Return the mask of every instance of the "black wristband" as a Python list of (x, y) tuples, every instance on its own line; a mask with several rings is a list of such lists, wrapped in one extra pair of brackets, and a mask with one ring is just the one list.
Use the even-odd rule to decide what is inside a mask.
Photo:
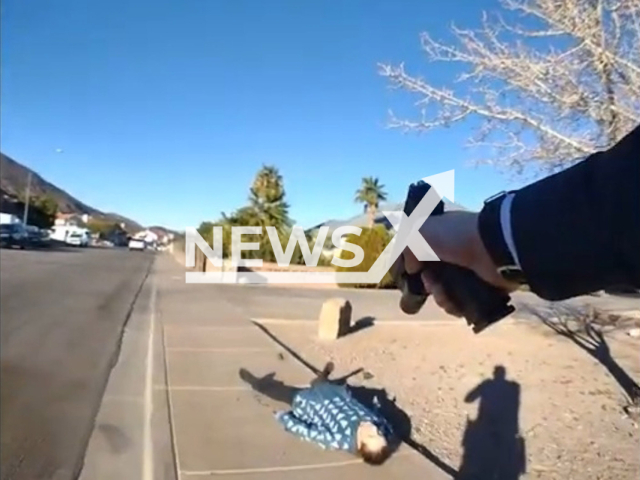
[(492, 198), (486, 201), (478, 217), (478, 226), (479, 234), (484, 246), (497, 268), (515, 265), (515, 261), (504, 238), (500, 216), (500, 209), (506, 195), (502, 195)]

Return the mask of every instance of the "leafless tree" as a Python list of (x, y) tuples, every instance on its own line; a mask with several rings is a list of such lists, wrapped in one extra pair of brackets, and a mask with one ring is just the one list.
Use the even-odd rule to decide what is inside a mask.
[(418, 119), (399, 118), (391, 112), (391, 126), (411, 131), (423, 131), (467, 121), (476, 128), (469, 145), (489, 148), (487, 154), (476, 160), (480, 163), (488, 163), (512, 172), (521, 173), (530, 166), (548, 173), (563, 168), (595, 151), (612, 145), (640, 122), (640, 0), (501, 0), (502, 11), (483, 15), (480, 29), (451, 28), (455, 41), (449, 44), (434, 40), (427, 32), (421, 35), (422, 48), (429, 62), (451, 62), (459, 64), (461, 73), (447, 87), (406, 72), (403, 62), (397, 66), (380, 64), (380, 74), (388, 79), (392, 87), (407, 91), (416, 96), (421, 115)]
[(525, 306), (524, 310), (541, 320), (543, 324), (559, 335), (571, 341), (587, 353), (593, 358), (601, 363), (625, 392), (628, 402), (627, 408), (633, 408), (634, 417), (640, 413), (640, 386), (636, 381), (617, 361), (612, 355), (607, 338), (608, 334), (628, 327), (636, 323), (636, 319), (614, 314), (610, 314), (590, 306), (585, 308), (558, 304), (550, 304), (549, 307), (539, 307)]

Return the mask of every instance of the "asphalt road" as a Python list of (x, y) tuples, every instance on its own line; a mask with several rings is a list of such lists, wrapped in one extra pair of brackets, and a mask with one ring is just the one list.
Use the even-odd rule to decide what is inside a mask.
[(0, 347), (1, 363), (0, 390), (0, 478), (7, 480), (73, 479), (77, 477), (96, 413), (114, 360), (117, 354), (123, 326), (136, 296), (153, 263), (153, 254), (116, 249), (89, 249), (42, 251), (0, 250)]

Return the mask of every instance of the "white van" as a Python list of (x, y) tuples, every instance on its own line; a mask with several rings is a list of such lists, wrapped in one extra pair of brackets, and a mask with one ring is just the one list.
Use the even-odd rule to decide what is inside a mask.
[(71, 226), (54, 226), (52, 229), (50, 238), (65, 243), (69, 245), (85, 247), (89, 245), (89, 241), (90, 235), (87, 229)]
[(0, 213), (0, 224), (7, 224), (22, 223), (20, 219), (15, 215), (6, 213)]

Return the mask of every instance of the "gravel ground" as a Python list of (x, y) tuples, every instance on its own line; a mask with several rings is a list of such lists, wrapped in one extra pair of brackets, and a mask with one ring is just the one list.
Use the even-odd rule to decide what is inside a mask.
[[(536, 322), (497, 325), (477, 336), (462, 323), (418, 324), (382, 322), (333, 342), (320, 342), (315, 337), (315, 326), (311, 321), (265, 324), (273, 334), (315, 366), (320, 367), (328, 360), (334, 360), (338, 376), (362, 367), (366, 372), (351, 378), (351, 383), (378, 388), (384, 387), (411, 419), (413, 439), (454, 469), (476, 466), (481, 471), (492, 463), (504, 463), (504, 458), (515, 458), (515, 433), (519, 432), (526, 452), (521, 466), (525, 473), (512, 472), (506, 475), (507, 479), (588, 479), (634, 480), (640, 478), (640, 434), (636, 416), (625, 413), (626, 398), (620, 384), (610, 372), (621, 378), (624, 372), (637, 382), (640, 377), (640, 367), (637, 354), (640, 340), (625, 335), (623, 331), (614, 332), (599, 343), (583, 343), (583, 347)], [(465, 396), (480, 385), (475, 400), (466, 402)], [(496, 438), (502, 438), (502, 453), (497, 453)], [(607, 368), (593, 356), (597, 353), (606, 360)], [(502, 367), (506, 378), (493, 378), (500, 377)]]

